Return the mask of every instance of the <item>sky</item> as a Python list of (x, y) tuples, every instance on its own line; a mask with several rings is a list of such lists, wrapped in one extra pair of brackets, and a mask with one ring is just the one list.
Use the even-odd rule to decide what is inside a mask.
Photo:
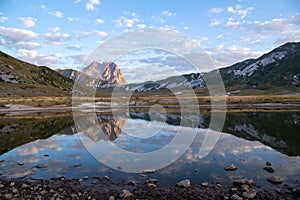
[(205, 1), (199, 0), (143, 0), (68, 0), (64, 1), (52, 0), (0, 0), (0, 50), (18, 58), (34, 64), (47, 66), (53, 69), (58, 68), (81, 68), (85, 56), (90, 54), (103, 42), (127, 31), (143, 28), (159, 28), (178, 32), (196, 42), (213, 59), (216, 68), (230, 65), (248, 58), (255, 58), (287, 42), (295, 42), (300, 41), (300, 2), (296, 0), (218, 0)]

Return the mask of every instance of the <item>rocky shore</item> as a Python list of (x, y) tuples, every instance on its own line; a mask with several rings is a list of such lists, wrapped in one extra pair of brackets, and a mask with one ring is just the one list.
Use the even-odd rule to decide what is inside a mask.
[(159, 180), (153, 179), (149, 179), (142, 183), (134, 180), (130, 180), (126, 182), (114, 183), (108, 177), (100, 178), (93, 178), (85, 177), (82, 179), (69, 179), (63, 177), (49, 180), (37, 179), (0, 179), (0, 199), (49, 199), (53, 200), (66, 199), (105, 199), (109, 200), (120, 199), (223, 199), (241, 200), (244, 199), (300, 199), (300, 183), (296, 183), (292, 185), (282, 183), (271, 188), (265, 188), (256, 184), (253, 180), (242, 179), (233, 181), (231, 185), (226, 186), (219, 184), (210, 184), (205, 182), (200, 185), (194, 185), (187, 179), (179, 182), (173, 186), (164, 186), (159, 184)]

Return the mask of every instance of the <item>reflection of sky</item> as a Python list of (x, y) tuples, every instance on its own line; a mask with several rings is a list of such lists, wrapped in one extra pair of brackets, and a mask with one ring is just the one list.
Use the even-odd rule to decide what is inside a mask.
[[(222, 134), (216, 145), (210, 153), (203, 159), (198, 158), (199, 149), (204, 137), (203, 132), (200, 132), (196, 137), (195, 141), (181, 157), (175, 162), (149, 176), (159, 179), (160, 184), (173, 184), (182, 179), (189, 178), (193, 184), (199, 184), (205, 181), (212, 182), (221, 179), (221, 182), (229, 182), (234, 179), (239, 178), (251, 178), (260, 183), (269, 184), (264, 180), (269, 176), (273, 175), (282, 177), (286, 181), (292, 181), (300, 178), (300, 157), (289, 157), (268, 147), (261, 143), (256, 141), (248, 141), (229, 134)], [(47, 139), (42, 139), (23, 145), (8, 152), (0, 156), (0, 160), (6, 160), (0, 164), (0, 171), (3, 175), (8, 176), (20, 177), (29, 175), (38, 178), (47, 178), (63, 176), (77, 178), (109, 175), (114, 180), (118, 180), (122, 179), (126, 180), (130, 177), (140, 180), (142, 178), (137, 175), (125, 173), (110, 169), (96, 160), (84, 147), (78, 134), (74, 135), (55, 135)], [(171, 141), (179, 127), (170, 125), (165, 125), (157, 134), (148, 138), (141, 138), (126, 134), (121, 134), (118, 139), (114, 141), (119, 147), (134, 152), (147, 152), (156, 150), (163, 147)], [(134, 131), (134, 127), (140, 131), (141, 123), (147, 124), (148, 122), (130, 119), (130, 126), (127, 130)], [(271, 174), (263, 170), (266, 161), (271, 161), (276, 173)], [(232, 172), (223, 171), (224, 166), (232, 164), (236, 165), (239, 170)], [(94, 142), (87, 137), (85, 143), (91, 149), (101, 141)], [(33, 167), (38, 164), (44, 164), (49, 167), (40, 170)], [(184, 127), (185, 135), (194, 129)], [(74, 164), (82, 164), (81, 167), (73, 168)], [(179, 153), (174, 147), (172, 154)], [(109, 169), (113, 171), (113, 174), (108, 174)], [(23, 166), (16, 165), (24, 162)], [(193, 172), (196, 168), (200, 172)], [(44, 156), (46, 153), (50, 157)], [(113, 160), (114, 156), (109, 158)]]
[(114, 61), (120, 68), (128, 83), (137, 83), (147, 81), (154, 81), (163, 79), (172, 76), (177, 76), (183, 74), (191, 73), (197, 71), (192, 65), (182, 58), (174, 54), (168, 52), (164, 50), (154, 49), (137, 49), (139, 50), (132, 51), (119, 57), (118, 59)]

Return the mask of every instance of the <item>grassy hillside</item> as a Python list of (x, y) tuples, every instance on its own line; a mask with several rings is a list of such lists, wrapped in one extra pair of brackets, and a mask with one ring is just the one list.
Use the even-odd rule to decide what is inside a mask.
[(60, 75), (57, 71), (52, 70), (45, 66), (38, 66), (22, 61), (10, 56), (5, 53), (0, 51), (0, 97), (15, 97), (38, 96), (70, 96), (72, 89), (73, 85), (73, 81), (67, 77)]

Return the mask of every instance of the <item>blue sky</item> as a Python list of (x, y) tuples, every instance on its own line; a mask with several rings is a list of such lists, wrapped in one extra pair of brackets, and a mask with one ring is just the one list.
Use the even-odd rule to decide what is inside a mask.
[(218, 67), (229, 65), (247, 58), (257, 57), (286, 42), (300, 41), (300, 2), (296, 0), (240, 0), (212, 1), (190, 0), (185, 1), (179, 0), (75, 0), (62, 1), (54, 0), (49, 1), (29, 0), (2, 0), (0, 4), (0, 40), (1, 50), (13, 56), (38, 65), (44, 65), (54, 68), (78, 68), (82, 66), (82, 58), (90, 53), (104, 41), (127, 30), (149, 27), (164, 28), (178, 31), (196, 41), (213, 59)]

